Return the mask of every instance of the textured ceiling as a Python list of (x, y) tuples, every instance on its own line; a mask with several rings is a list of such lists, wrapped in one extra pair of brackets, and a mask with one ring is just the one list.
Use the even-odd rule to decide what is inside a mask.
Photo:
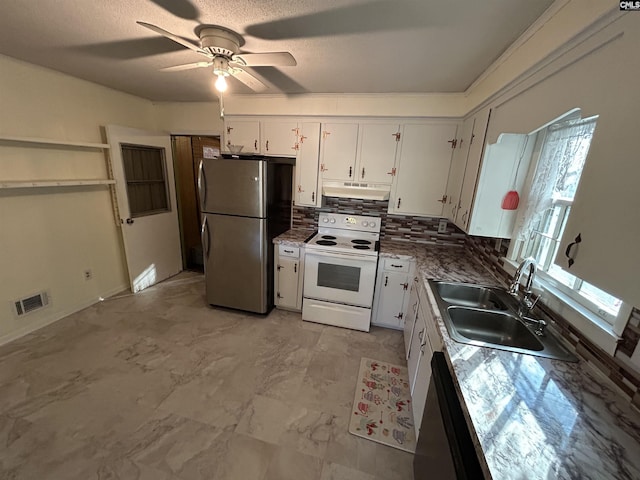
[[(159, 68), (204, 60), (201, 56), (136, 24), (138, 20), (154, 24), (179, 36), (197, 42), (194, 28), (201, 24), (222, 25), (244, 35), (243, 52), (290, 51), (299, 63), (294, 67), (256, 67), (250, 70), (270, 87), (267, 93), (390, 93), (462, 92), (551, 4), (551, 0), (267, 0), (2, 0), (0, 11), (0, 53), (146, 98), (159, 101), (203, 101), (216, 99), (210, 68), (175, 72), (160, 72)], [(231, 80), (229, 93), (252, 93), (248, 88), (236, 80)]]

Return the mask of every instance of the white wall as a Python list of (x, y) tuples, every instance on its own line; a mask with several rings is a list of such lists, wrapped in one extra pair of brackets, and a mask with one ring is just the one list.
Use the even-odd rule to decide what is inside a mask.
[(223, 125), (223, 121), (220, 117), (220, 106), (218, 102), (158, 102), (154, 104), (157, 127), (159, 129), (174, 134), (197, 135), (222, 135)]
[(314, 116), (376, 116), (387, 117), (391, 116), (406, 117), (459, 117), (465, 115), (465, 94), (437, 94), (342, 94), (258, 95), (229, 95), (225, 100), (225, 114), (230, 115), (290, 115), (299, 116), (303, 115)]
[[(108, 187), (75, 187), (67, 189), (46, 189), (0, 190), (0, 344), (95, 302), (100, 297), (112, 294), (127, 287), (128, 282), (120, 242), (120, 234), (114, 220)], [(0, 55), (0, 135), (29, 136), (71, 141), (102, 142), (100, 126), (110, 123), (150, 129), (155, 127), (154, 108), (151, 102)], [(103, 178), (107, 177), (104, 154), (99, 151), (63, 149), (11, 144), (0, 142), (0, 180), (80, 178)], [(51, 306), (18, 319), (12, 314), (11, 301), (42, 290), (49, 290)], [(93, 270), (93, 279), (85, 282), (83, 272), (87, 267)]]

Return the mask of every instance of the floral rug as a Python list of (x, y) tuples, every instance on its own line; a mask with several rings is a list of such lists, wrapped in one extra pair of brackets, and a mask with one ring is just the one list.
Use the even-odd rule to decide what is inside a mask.
[(355, 435), (412, 453), (415, 453), (416, 439), (411, 404), (411, 399), (407, 367), (400, 366), (367, 358), (362, 358), (358, 376), (358, 380), (349, 427), (349, 432)]

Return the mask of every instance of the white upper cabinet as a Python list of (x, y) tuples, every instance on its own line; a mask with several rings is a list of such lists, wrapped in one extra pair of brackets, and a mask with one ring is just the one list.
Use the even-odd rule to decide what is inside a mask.
[[(251, 154), (260, 153), (260, 122), (257, 120), (227, 120), (225, 123), (224, 145), (243, 145), (242, 154)], [(223, 147), (223, 153), (230, 153), (227, 147)]]
[(262, 151), (263, 155), (292, 157), (297, 155), (298, 149), (298, 122), (262, 121)]
[[(479, 170), (485, 143), (485, 136), (490, 116), (490, 108), (487, 107), (471, 117), (473, 125), (472, 134), (467, 144), (468, 150), (463, 181), (458, 202), (453, 220), (456, 225), (463, 230), (467, 231), (470, 218), (470, 214), (474, 198)], [(469, 122), (468, 118), (465, 123)]]
[(470, 117), (463, 122), (462, 127), (458, 129), (458, 135), (453, 155), (447, 184), (446, 197), (446, 201), (442, 215), (455, 222), (455, 218), (460, 199), (460, 195), (465, 174), (466, 165), (475, 122), (475, 117)]
[(502, 134), (497, 143), (486, 146), (479, 177), (470, 219), (467, 223), (467, 233), (471, 235), (504, 238), (511, 238), (513, 231), (518, 210), (508, 210), (502, 209), (502, 202), (507, 192), (515, 189), (521, 197), (535, 141), (535, 134), (531, 136), (520, 134)]
[(323, 180), (346, 181), (354, 181), (356, 155), (358, 143), (358, 136), (359, 124), (324, 123), (322, 127), (321, 154), (321, 170)]
[(392, 188), (392, 192), (389, 202), (389, 213), (405, 214), (423, 216), (441, 216), (443, 212), (443, 198), (446, 192), (447, 182), (453, 152), (452, 143), (456, 137), (457, 125), (453, 123), (439, 124), (404, 124), (397, 164), (397, 174)]
[(307, 123), (303, 122), (300, 125), (299, 148), (296, 163), (296, 167), (295, 204), (301, 206), (309, 206), (314, 207), (321, 205), (321, 196), (318, 191), (318, 186), (320, 135), (320, 123), (316, 122), (311, 122)]
[(399, 124), (361, 124), (359, 131), (359, 144), (356, 169), (356, 181), (363, 182), (389, 184), (392, 182), (396, 157), (396, 152), (400, 139), (400, 128)]

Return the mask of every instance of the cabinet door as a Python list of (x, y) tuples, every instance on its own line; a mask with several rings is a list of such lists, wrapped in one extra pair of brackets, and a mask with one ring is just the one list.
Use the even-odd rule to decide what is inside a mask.
[(418, 277), (415, 277), (411, 285), (409, 295), (409, 300), (406, 314), (404, 317), (404, 339), (406, 358), (410, 356), (409, 355), (414, 327), (418, 311), (419, 299), (418, 293), (419, 283)]
[(276, 285), (276, 292), (275, 305), (283, 308), (294, 309), (298, 309), (298, 285), (300, 277), (299, 273), (299, 263), (298, 259), (280, 256), (278, 256), (276, 267), (277, 280)]
[(356, 176), (357, 180), (361, 182), (381, 183), (391, 184), (393, 177), (393, 169), (395, 165), (396, 152), (400, 136), (399, 124), (361, 124), (359, 132), (359, 143), (357, 169)]
[(454, 222), (462, 230), (467, 231), (469, 223), (473, 199), (475, 194), (477, 180), (485, 142), (485, 136), (490, 115), (490, 109), (487, 108), (477, 113), (474, 117), (473, 131), (469, 144), (469, 148), (459, 202)]
[(242, 145), (243, 149), (241, 153), (249, 154), (260, 153), (260, 121), (249, 121), (229, 120), (225, 122), (225, 145)]
[(403, 273), (381, 271), (379, 279), (380, 285), (377, 311), (373, 323), (377, 325), (398, 329), (404, 329), (403, 312), (405, 296), (408, 290), (408, 275)]
[(309, 206), (313, 207), (321, 205), (321, 195), (318, 194), (318, 178), (320, 138), (320, 123), (302, 123), (300, 127), (299, 148), (296, 163), (296, 171), (295, 204), (301, 206)]
[(322, 124), (322, 157), (321, 166), (322, 178), (326, 180), (349, 181), (354, 180), (355, 176), (355, 165), (358, 136), (358, 124)]
[(470, 117), (463, 122), (462, 126), (458, 131), (458, 136), (452, 159), (447, 185), (446, 196), (446, 202), (444, 205), (443, 215), (452, 221), (455, 221), (455, 217), (460, 198), (470, 144), (473, 133), (473, 129), (475, 121), (475, 117)]
[(443, 198), (445, 194), (452, 153), (451, 142), (455, 139), (457, 127), (455, 124), (406, 124), (403, 128), (399, 159), (393, 190), (393, 194), (389, 202), (389, 212), (393, 213), (428, 216), (441, 216), (443, 211)]
[(413, 396), (418, 365), (421, 355), (422, 347), (426, 341), (426, 326), (423, 318), (420, 314), (420, 310), (418, 306), (418, 314), (414, 326), (407, 364), (408, 368), (411, 391), (412, 396)]
[(293, 157), (297, 155), (298, 141), (298, 126), (297, 122), (286, 122), (266, 121), (262, 123), (263, 130), (262, 133), (262, 151), (265, 155)]
[(429, 330), (429, 322), (433, 323), (433, 318), (428, 314), (426, 309), (421, 305), (419, 309), (419, 317), (417, 323), (421, 322), (425, 325), (426, 331), (423, 337), (423, 340), (419, 348), (416, 371), (414, 381), (412, 385), (412, 408), (415, 428), (417, 437), (419, 434), (419, 429), (421, 424), (431, 376), (431, 367), (430, 363), (434, 349), (432, 345), (428, 334)]

